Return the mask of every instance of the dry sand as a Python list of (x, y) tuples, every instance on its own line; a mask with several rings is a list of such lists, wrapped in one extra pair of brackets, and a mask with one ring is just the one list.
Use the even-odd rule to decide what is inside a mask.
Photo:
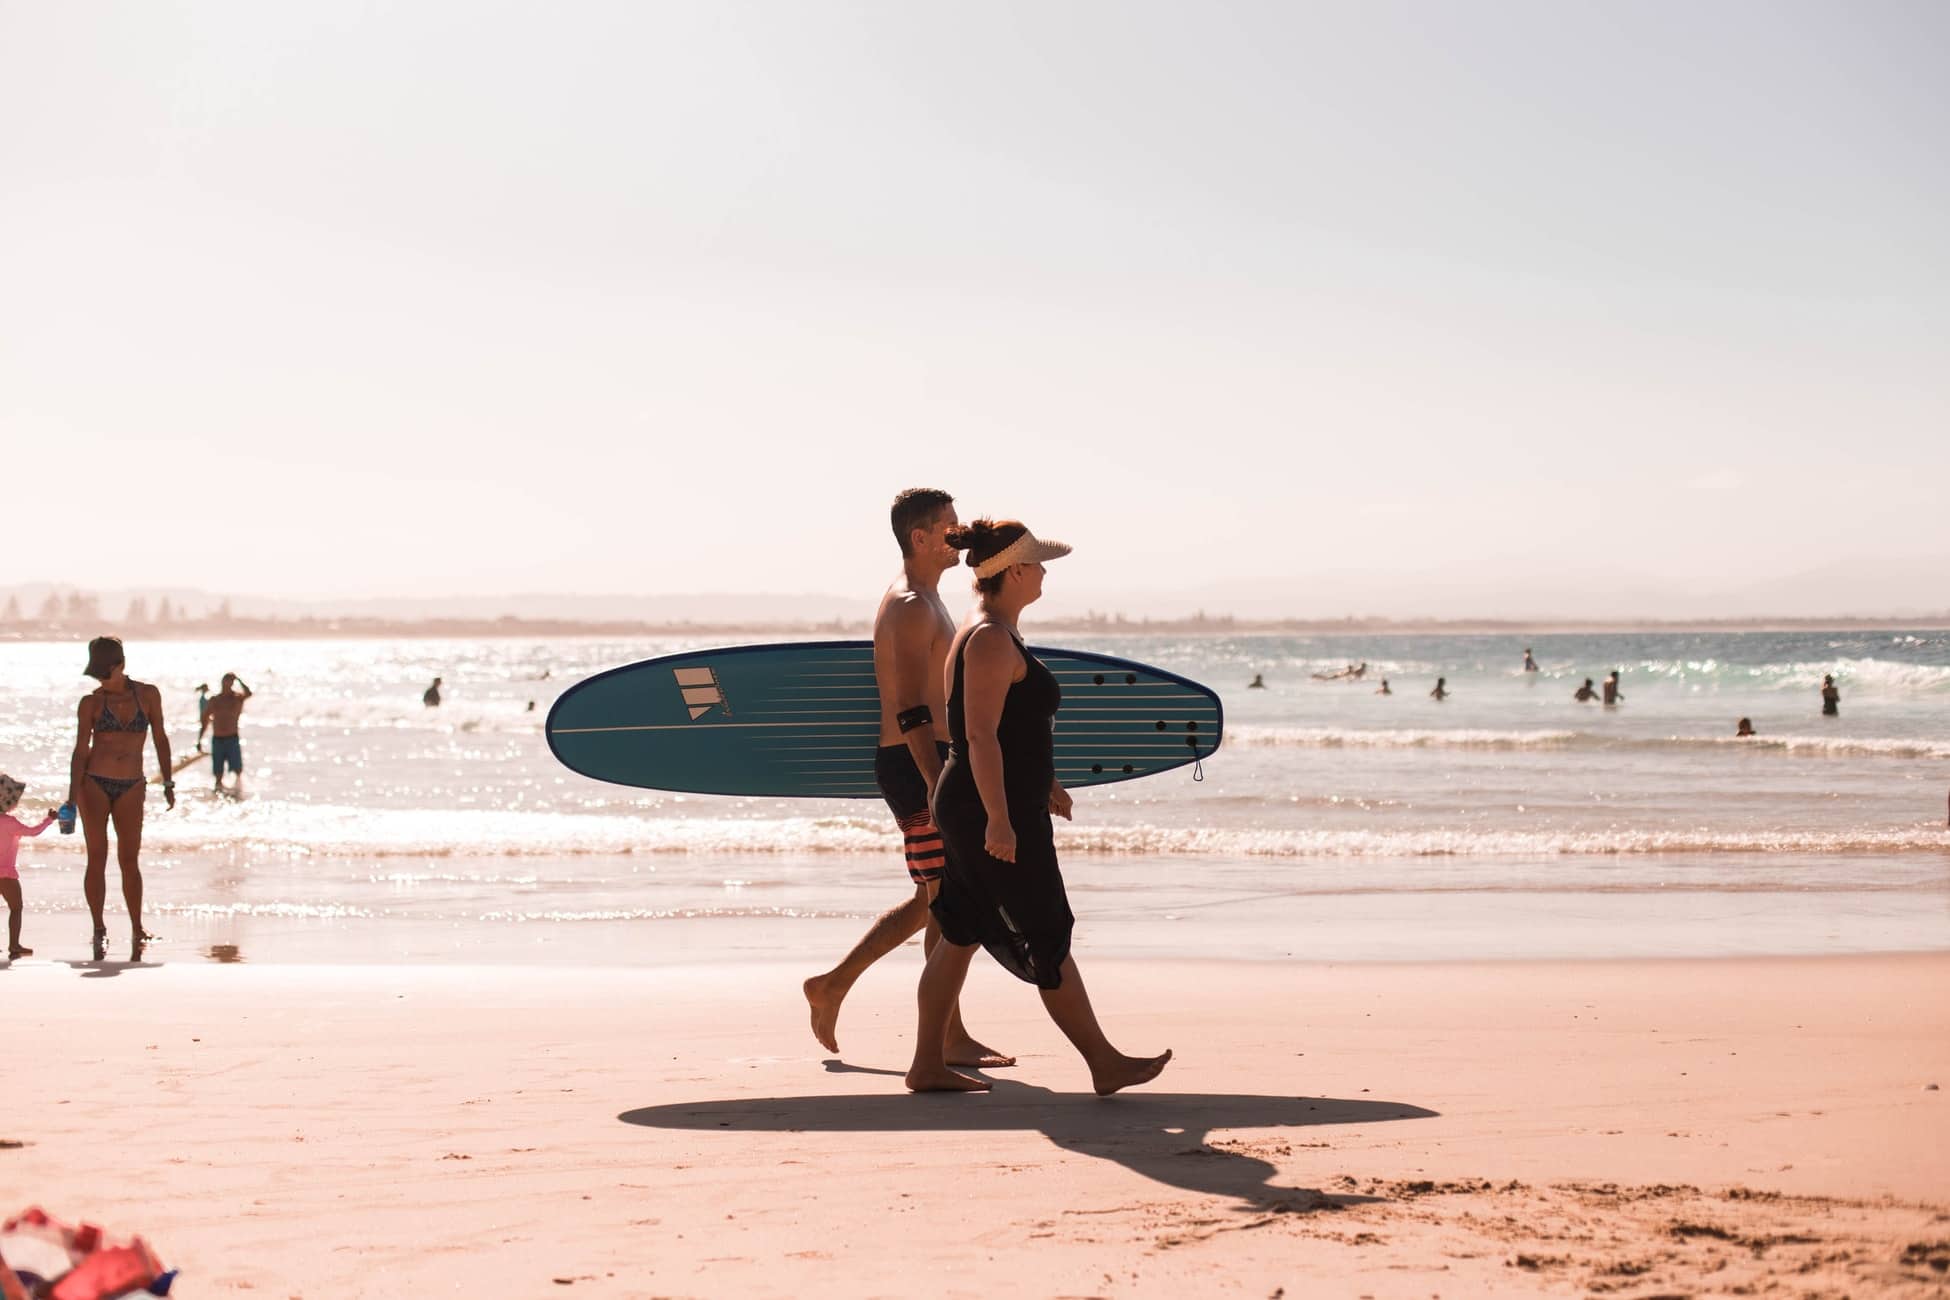
[(21, 963), (0, 973), (0, 1027), (8, 1051), (0, 1123), (0, 1212), (31, 1204), (146, 1234), (184, 1275), (181, 1296), (974, 1296), (1302, 1296), (1950, 1294), (1950, 1097), (1926, 1085), (1950, 1085), (1950, 956), (1423, 966), (1090, 961), (1085, 970), (1111, 1036), (1129, 1051), (1179, 1053), (1157, 1085), (1101, 1101), (1029, 991), (979, 959), (964, 1007), (974, 1032), (1023, 1056), (989, 1096), (905, 1096), (914, 953), (870, 973), (841, 1022), (842, 1061), (829, 1061), (808, 1034), (794, 966), (601, 970)]

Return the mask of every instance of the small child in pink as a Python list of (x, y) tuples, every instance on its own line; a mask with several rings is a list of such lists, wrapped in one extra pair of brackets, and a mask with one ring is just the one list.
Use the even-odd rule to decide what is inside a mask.
[(24, 792), (24, 783), (0, 773), (0, 898), (4, 898), (9, 911), (8, 936), (8, 956), (10, 960), (31, 955), (33, 950), (20, 946), (23, 900), (16, 862), (21, 838), (39, 836), (56, 818), (51, 809), (39, 824), (31, 828), (11, 815)]

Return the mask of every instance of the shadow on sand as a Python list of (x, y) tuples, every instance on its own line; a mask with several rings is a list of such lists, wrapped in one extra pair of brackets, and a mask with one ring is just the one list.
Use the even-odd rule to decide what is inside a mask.
[(161, 969), (164, 963), (145, 960), (127, 961), (104, 959), (100, 960), (68, 960), (61, 963), (81, 973), (83, 978), (114, 978), (125, 971), (155, 969)]
[(1374, 1200), (1272, 1184), (1277, 1167), (1244, 1151), (1207, 1145), (1207, 1135), (1217, 1129), (1309, 1129), (1325, 1125), (1366, 1124), (1436, 1116), (1437, 1112), (1398, 1102), (1279, 1096), (1174, 1093), (1134, 1090), (1104, 1100), (1088, 1094), (1059, 1093), (1011, 1080), (997, 1080), (989, 1094), (908, 1094), (896, 1092), (692, 1102), (634, 1109), (617, 1116), (623, 1123), (674, 1130), (770, 1132), (1040, 1132), (1062, 1150), (1113, 1161), (1160, 1184), (1204, 1195), (1230, 1197), (1255, 1208), (1308, 1210)]

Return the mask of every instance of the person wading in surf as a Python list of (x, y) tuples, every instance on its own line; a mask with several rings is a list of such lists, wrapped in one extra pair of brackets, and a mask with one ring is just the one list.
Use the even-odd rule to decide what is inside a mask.
[[(874, 771), (879, 788), (903, 833), (907, 870), (915, 890), (911, 898), (880, 916), (834, 969), (803, 981), (814, 1036), (827, 1051), (838, 1052), (836, 1022), (847, 992), (870, 966), (922, 930), (924, 953), (934, 951), (940, 932), (930, 908), (942, 874), (945, 852), (928, 807), (947, 754), (945, 660), (956, 627), (937, 590), (941, 574), (960, 563), (959, 552), (945, 541), (946, 532), (959, 524), (950, 494), (935, 489), (917, 488), (901, 492), (892, 504), (891, 523), (903, 556), (903, 571), (882, 596), (874, 621), (873, 658), (882, 721)], [(949, 1062), (969, 1066), (1006, 1066), (1015, 1062), (974, 1040), (963, 1027), (957, 1006), (951, 1010), (944, 1041)]]

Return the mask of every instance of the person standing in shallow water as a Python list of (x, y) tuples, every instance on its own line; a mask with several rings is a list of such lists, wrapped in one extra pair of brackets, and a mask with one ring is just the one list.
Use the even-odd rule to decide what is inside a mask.
[(1054, 847), (1051, 816), (1070, 817), (1073, 801), (1055, 778), (1052, 725), (1062, 697), (1056, 678), (1023, 646), (1018, 629), (1019, 613), (1042, 594), (1045, 562), (1069, 553), (1066, 544), (1039, 541), (1021, 522), (984, 520), (945, 533), (948, 544), (968, 551), (977, 578), (978, 606), (948, 652), (947, 715), (951, 749), (934, 794), (933, 813), (948, 852), (940, 889), (932, 905), (943, 937), (928, 958), (917, 995), (918, 1021), (914, 1058), (904, 1082), (913, 1091), (981, 1091), (990, 1083), (951, 1069), (944, 1052), (952, 1013), (977, 944), (1012, 974), (1039, 988), (1047, 1013), (1084, 1058), (1096, 1092), (1103, 1096), (1156, 1078), (1171, 1058), (1169, 1050), (1155, 1057), (1129, 1057), (1112, 1046), (1099, 1025), (1070, 949), (1074, 924)]
[(1526, 673), (1535, 673), (1539, 671), (1539, 667), (1534, 659), (1530, 647), (1525, 647), (1522, 670)]
[[(873, 964), (922, 930), (924, 954), (933, 953), (940, 932), (930, 909), (944, 869), (944, 848), (929, 807), (948, 749), (944, 665), (956, 628), (937, 591), (941, 574), (960, 563), (960, 554), (944, 537), (958, 522), (951, 495), (937, 489), (903, 490), (892, 503), (891, 524), (902, 553), (903, 573), (883, 592), (874, 622), (873, 661), (881, 715), (875, 779), (903, 835), (906, 865), (913, 888), (912, 897), (880, 916), (834, 969), (803, 981), (814, 1036), (826, 1050), (837, 1053), (837, 1018), (852, 984)], [(1015, 1061), (975, 1041), (963, 1025), (957, 1007), (950, 1011), (945, 1048), (948, 1065), (1009, 1066)]]
[(441, 706), (441, 689), (443, 678), (436, 676), (429, 687), (423, 694), (423, 705), (428, 708)]
[(233, 673), (225, 673), (221, 680), (221, 693), (208, 703), (198, 734), (198, 751), (202, 750), (204, 729), (211, 732), (210, 750), (216, 793), (226, 793), (222, 782), (227, 767), (235, 773), (234, 794), (242, 795), (243, 763), (239, 728), (241, 711), (254, 692)]
[(1606, 706), (1613, 706), (1623, 701), (1624, 697), (1620, 688), (1620, 674), (1617, 670), (1613, 670), (1602, 685), (1602, 703)]
[(1839, 704), (1840, 694), (1832, 675), (1824, 675), (1820, 696), (1822, 703), (1822, 713), (1826, 716), (1839, 716)]
[(1431, 698), (1439, 702), (1447, 699), (1449, 694), (1446, 688), (1446, 677), (1439, 677), (1435, 686), (1429, 694)]
[(86, 673), (102, 684), (80, 700), (68, 798), (78, 809), (86, 848), (84, 895), (93, 921), (92, 946), (96, 961), (106, 956), (106, 866), (110, 826), (114, 829), (123, 895), (131, 927), (130, 961), (139, 961), (150, 937), (142, 926), (143, 883), (139, 864), (146, 789), (143, 755), (146, 740), (153, 737), (167, 806), (174, 809), (175, 794), (170, 751), (159, 689), (127, 678), (122, 642), (106, 635), (89, 642)]

